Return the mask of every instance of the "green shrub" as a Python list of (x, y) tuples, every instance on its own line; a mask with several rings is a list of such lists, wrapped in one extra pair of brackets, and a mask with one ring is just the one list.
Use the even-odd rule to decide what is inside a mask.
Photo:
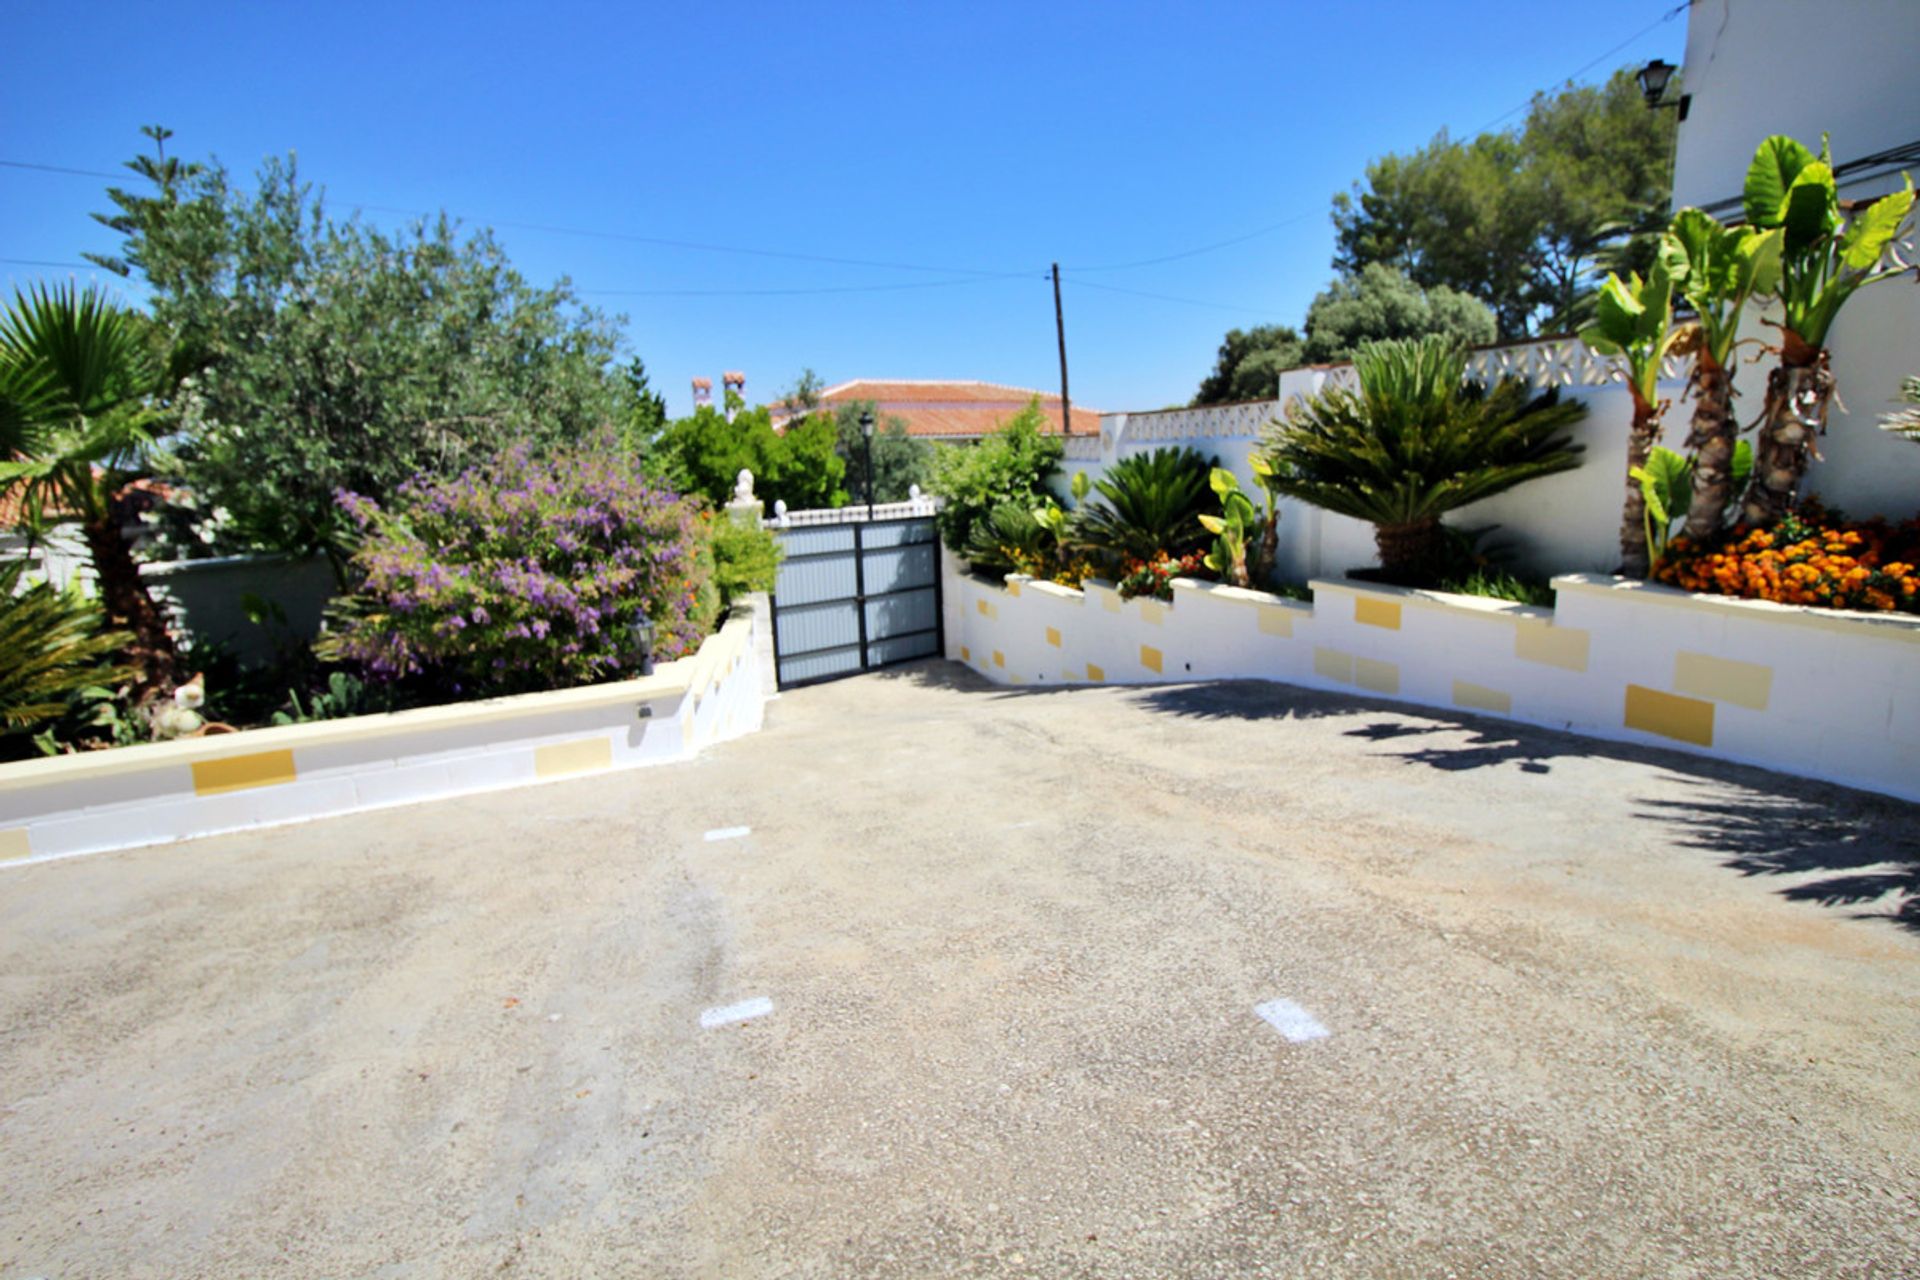
[(724, 514), (714, 517), (710, 542), (714, 560), (713, 581), (718, 591), (721, 607), (729, 607), (740, 595), (773, 591), (779, 565), (784, 557), (784, 547), (771, 530), (734, 520)]
[(1049, 499), (1048, 483), (1057, 471), (1064, 449), (1058, 437), (1042, 434), (1043, 417), (1037, 396), (1026, 408), (976, 446), (943, 446), (936, 457), (932, 490), (946, 500), (936, 519), (944, 544), (957, 555), (965, 556), (978, 535), (977, 528), (994, 509), (1010, 503), (1029, 510)]

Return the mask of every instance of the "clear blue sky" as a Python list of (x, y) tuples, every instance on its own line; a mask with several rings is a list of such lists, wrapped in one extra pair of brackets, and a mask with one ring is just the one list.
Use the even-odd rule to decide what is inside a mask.
[[(108, 172), (142, 146), (141, 123), (168, 124), (179, 152), (249, 174), (263, 156), (292, 150), (339, 214), (363, 204), (449, 212), (496, 229), (518, 267), (536, 282), (567, 275), (592, 304), (626, 315), (625, 332), (677, 414), (688, 408), (690, 377), (744, 369), (751, 400), (770, 399), (808, 365), (825, 377), (976, 378), (1053, 388), (1058, 375), (1048, 263), (1063, 264), (1073, 398), (1104, 410), (1155, 408), (1189, 398), (1228, 326), (1298, 320), (1330, 275), (1329, 202), (1376, 154), (1418, 146), (1442, 128), (1469, 135), (1651, 26), (1578, 79), (1658, 56), (1679, 62), (1686, 19), (1659, 22), (1674, 0), (1163, 4), (690, 5), (464, 4), (11, 4), (0, 26), (10, 65), (0, 84), (0, 158)], [(115, 243), (87, 214), (105, 207), (101, 180), (0, 167), (0, 257), (65, 261)], [(788, 253), (1017, 275), (1002, 278), (714, 252), (501, 224), (522, 223)], [(1290, 218), (1286, 226), (1227, 248), (1127, 270), (1098, 270), (1242, 237)], [(678, 296), (659, 292), (835, 289), (932, 284), (937, 287), (755, 296)], [(66, 272), (0, 263), (9, 285)], [(1094, 284), (1206, 302), (1206, 307), (1092, 288)]]

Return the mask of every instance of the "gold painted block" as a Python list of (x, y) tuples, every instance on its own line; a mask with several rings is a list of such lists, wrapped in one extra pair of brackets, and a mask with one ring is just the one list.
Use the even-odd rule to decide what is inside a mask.
[(1452, 698), (1456, 706), (1504, 715), (1511, 714), (1512, 698), (1510, 693), (1494, 689), (1463, 680), (1455, 679), (1452, 685)]
[(1087, 676), (1089, 680), (1096, 682), (1105, 682), (1105, 673), (1103, 668), (1095, 664), (1089, 663), (1087, 666)]
[(1624, 721), (1625, 727), (1706, 747), (1713, 744), (1715, 705), (1711, 702), (1670, 693), (1635, 684), (1628, 684), (1625, 692)]
[(1143, 621), (1152, 625), (1161, 625), (1168, 611), (1168, 606), (1149, 597), (1141, 597), (1140, 602), (1140, 615)]
[(995, 649), (992, 654), (992, 660), (995, 667), (1005, 668), (1005, 660), (1003, 652)]
[(292, 750), (286, 749), (193, 763), (192, 773), (196, 795), (209, 795), (292, 782), (297, 777)]
[(1009, 673), (1007, 678), (1010, 685), (1019, 685), (1025, 683), (1025, 678), (1017, 673)]
[(1101, 591), (1100, 596), (1103, 608), (1107, 611), (1117, 613), (1122, 611), (1122, 604), (1116, 592), (1111, 591)]
[(1342, 683), (1353, 683), (1353, 658), (1351, 654), (1324, 646), (1315, 646), (1314, 669), (1316, 674), (1326, 679)]
[(537, 777), (546, 778), (610, 768), (612, 763), (611, 740), (603, 735), (541, 746), (535, 748), (535, 767)]
[(983, 616), (990, 618), (997, 619), (997, 606), (985, 599), (979, 599), (976, 601), (978, 612)]
[(1057, 628), (1051, 627), (1047, 627), (1045, 631), (1046, 640), (1049, 645), (1057, 648), (1062, 646), (1062, 637), (1060, 632)]
[(1009, 596), (1017, 598), (1021, 595), (1021, 583), (1017, 581), (1009, 581), (1004, 584)]
[(1515, 637), (1515, 656), (1523, 660), (1580, 672), (1587, 671), (1591, 633), (1583, 629), (1557, 627), (1530, 621), (1518, 624)]
[(1676, 655), (1673, 685), (1675, 691), (1718, 702), (1724, 702), (1758, 711), (1767, 710), (1774, 670), (1766, 665), (1722, 658), (1700, 653), (1681, 651)]
[(1259, 607), (1258, 612), (1258, 623), (1260, 632), (1284, 638), (1291, 638), (1293, 634), (1293, 618), (1292, 611), (1277, 607)]
[(962, 661), (970, 661), (970, 648), (965, 645), (961, 645), (961, 651)]
[(1371, 691), (1389, 694), (1397, 694), (1399, 690), (1399, 672), (1396, 663), (1356, 656), (1354, 660), (1354, 682), (1360, 687)]
[(1158, 649), (1150, 646), (1142, 645), (1140, 649), (1140, 663), (1146, 668), (1156, 673), (1163, 673), (1163, 653)]
[(1355, 596), (1355, 620), (1357, 624), (1395, 630), (1401, 629), (1402, 607), (1398, 601), (1385, 601), (1363, 596)]
[(32, 855), (29, 833), (26, 828), (0, 829), (0, 864), (26, 859)]

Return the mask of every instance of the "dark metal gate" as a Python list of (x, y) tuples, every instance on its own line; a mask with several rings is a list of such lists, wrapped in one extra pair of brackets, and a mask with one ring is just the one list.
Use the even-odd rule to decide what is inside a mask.
[(786, 548), (772, 600), (777, 677), (780, 688), (791, 688), (942, 653), (940, 567), (937, 538), (932, 516), (812, 525), (775, 530)]

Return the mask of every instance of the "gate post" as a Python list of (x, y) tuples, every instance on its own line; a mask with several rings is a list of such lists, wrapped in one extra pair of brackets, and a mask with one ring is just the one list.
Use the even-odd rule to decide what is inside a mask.
[(743, 468), (738, 474), (733, 499), (727, 503), (725, 509), (728, 517), (737, 523), (756, 529), (763, 527), (763, 502), (754, 496), (752, 472)]

